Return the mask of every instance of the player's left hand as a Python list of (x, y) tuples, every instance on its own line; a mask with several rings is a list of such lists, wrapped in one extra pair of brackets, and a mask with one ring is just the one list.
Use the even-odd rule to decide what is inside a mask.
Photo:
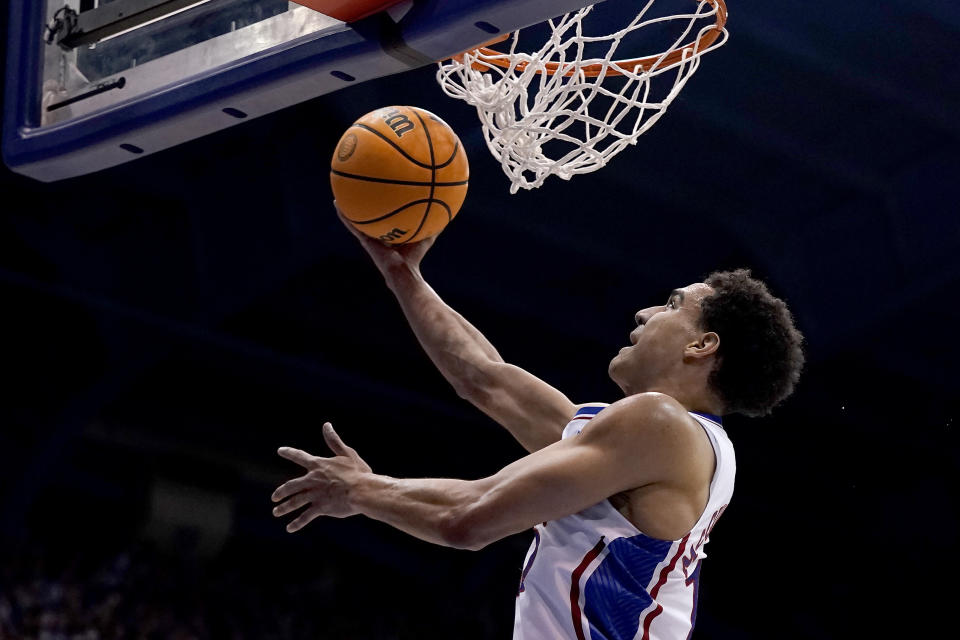
[(371, 469), (352, 448), (346, 446), (334, 430), (330, 422), (323, 424), (324, 439), (335, 455), (330, 458), (317, 457), (298, 449), (283, 446), (278, 451), (279, 455), (298, 464), (308, 470), (306, 474), (282, 484), (272, 493), (272, 501), (281, 503), (273, 509), (273, 515), (279, 518), (307, 505), (306, 509), (285, 528), (292, 533), (302, 528), (315, 518), (322, 515), (342, 518), (357, 514), (358, 510), (350, 503), (350, 489), (365, 474), (373, 473)]

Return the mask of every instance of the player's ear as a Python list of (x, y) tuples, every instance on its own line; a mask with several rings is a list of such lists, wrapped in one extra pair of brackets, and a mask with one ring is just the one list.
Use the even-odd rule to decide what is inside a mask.
[(694, 358), (704, 358), (717, 353), (720, 343), (719, 335), (715, 332), (706, 332), (699, 335), (696, 341), (691, 342), (686, 345), (684, 351), (684, 356)]

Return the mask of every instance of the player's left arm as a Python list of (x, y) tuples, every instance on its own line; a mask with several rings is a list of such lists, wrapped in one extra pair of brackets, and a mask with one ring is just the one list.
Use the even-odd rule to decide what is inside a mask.
[(598, 415), (579, 436), (557, 442), (514, 462), (489, 478), (471, 481), (447, 479), (400, 479), (374, 474), (353, 449), (344, 445), (329, 424), (324, 426), (324, 435), (336, 457), (319, 459), (300, 450), (285, 448), (278, 453), (308, 469), (307, 474), (282, 485), (273, 493), (273, 501), (282, 503), (273, 510), (278, 517), (306, 506), (306, 510), (288, 525), (288, 531), (296, 531), (321, 514), (340, 518), (361, 513), (431, 543), (460, 548), (479, 549), (495, 541), (539, 523), (575, 513), (619, 492), (660, 482), (670, 482), (683, 472), (684, 458), (693, 437), (685, 410), (673, 399), (656, 393), (632, 396), (613, 404)]

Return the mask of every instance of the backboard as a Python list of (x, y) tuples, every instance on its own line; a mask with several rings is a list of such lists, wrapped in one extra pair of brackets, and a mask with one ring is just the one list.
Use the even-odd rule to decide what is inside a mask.
[(433, 63), (506, 33), (589, 4), (587, 0), (301, 0), (302, 4), (279, 0), (11, 0), (3, 128), (3, 154), (6, 164), (15, 171), (43, 181), (56, 181), (114, 166), (350, 85)]

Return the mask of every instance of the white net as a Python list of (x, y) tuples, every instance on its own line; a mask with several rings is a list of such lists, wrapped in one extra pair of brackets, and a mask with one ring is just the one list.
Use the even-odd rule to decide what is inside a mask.
[[(510, 36), (508, 53), (479, 48), (438, 64), (437, 80), (446, 94), (476, 106), (487, 145), (511, 181), (510, 193), (539, 187), (550, 174), (565, 179), (601, 168), (628, 145), (632, 145), (658, 120), (699, 67), (701, 56), (726, 42), (726, 10), (723, 0), (688, 0), (691, 12), (657, 16), (653, 10), (656, 0), (648, 0), (638, 15), (625, 28), (606, 36), (586, 36), (583, 21), (594, 9), (593, 5), (547, 22), (552, 34), (538, 51), (528, 53), (517, 51), (520, 31)], [(624, 39), (646, 29), (666, 27), (676, 26), (670, 36), (672, 44), (660, 54), (632, 60), (615, 59)]]

